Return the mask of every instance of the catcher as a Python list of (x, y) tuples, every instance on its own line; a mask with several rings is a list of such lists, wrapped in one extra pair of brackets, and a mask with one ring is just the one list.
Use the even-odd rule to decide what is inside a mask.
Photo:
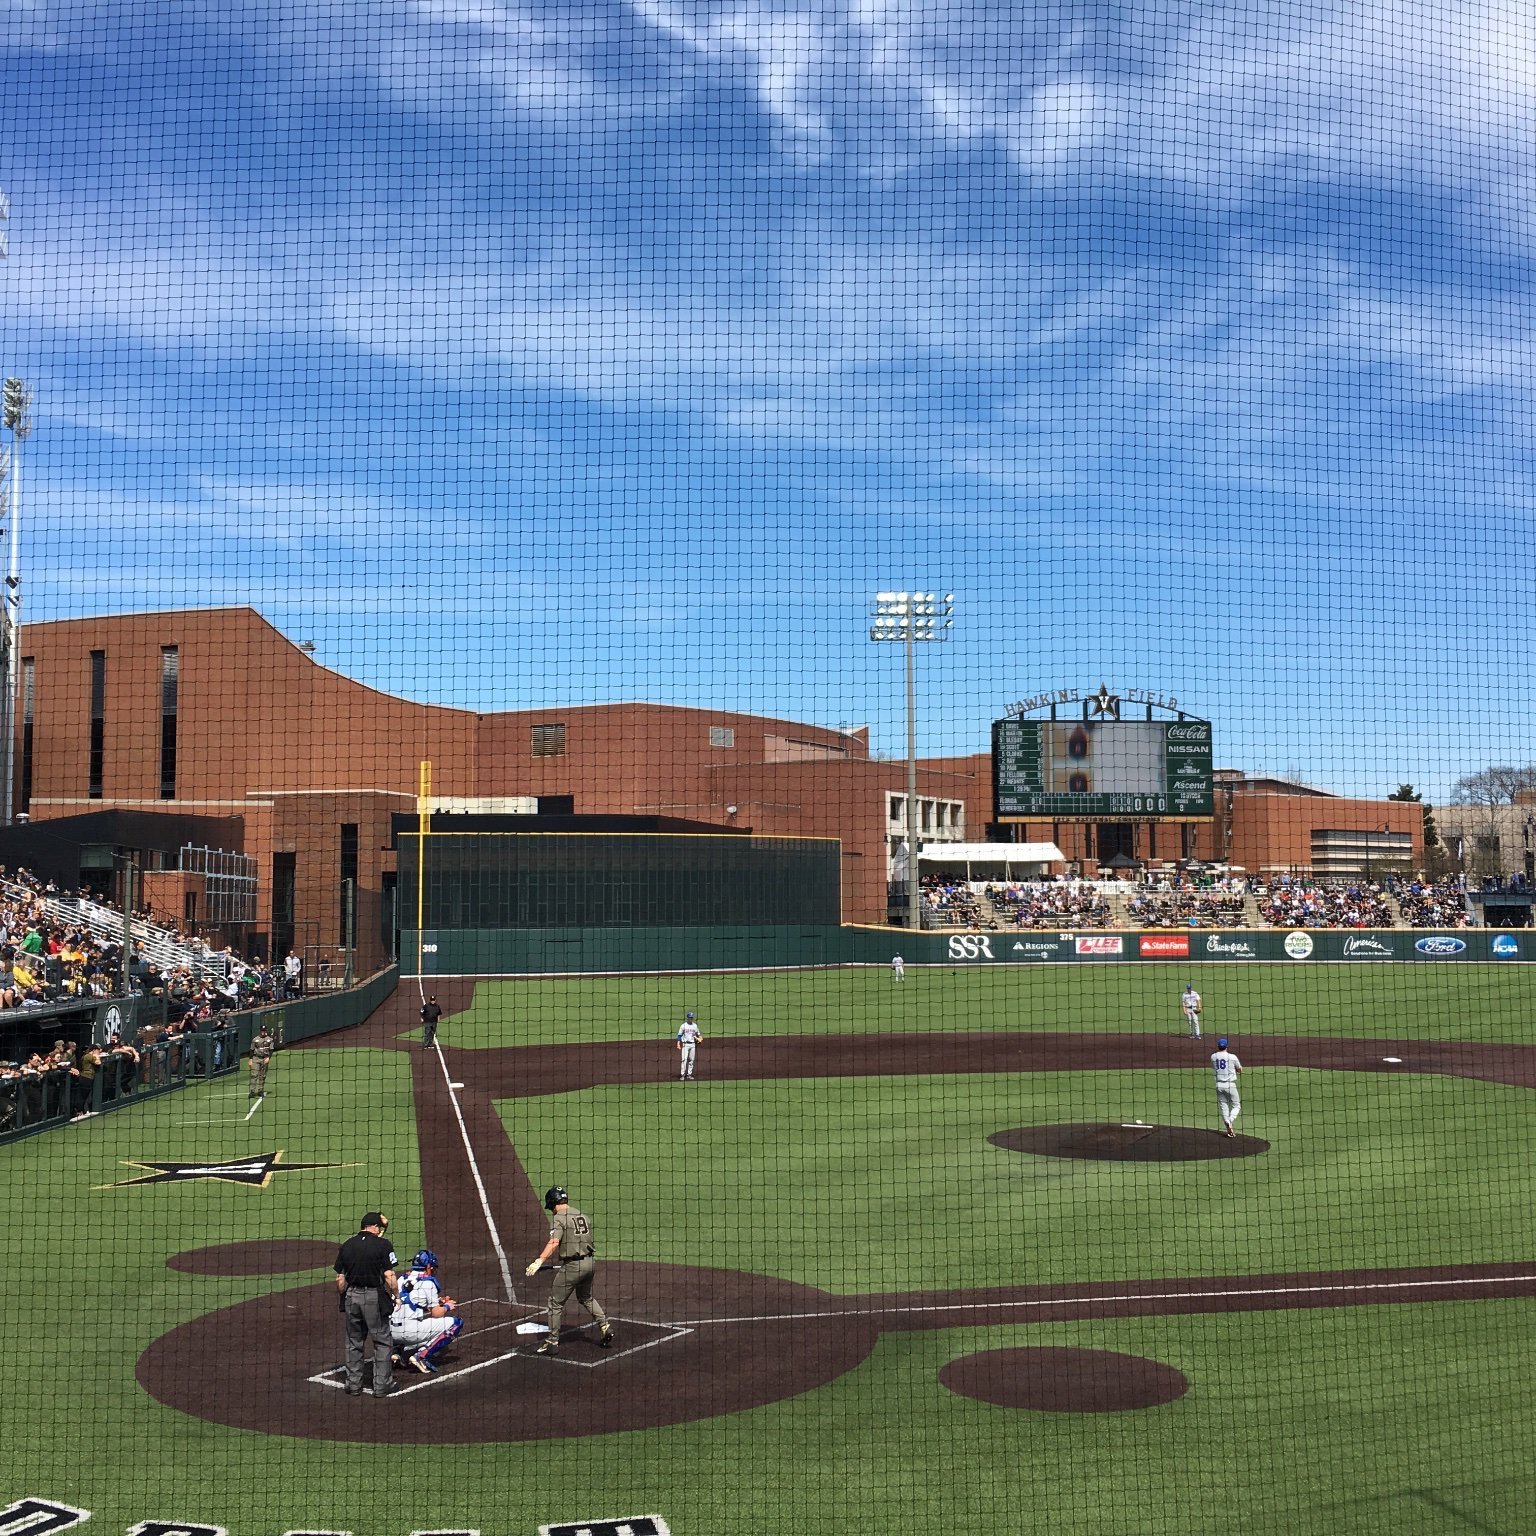
[(423, 1374), (432, 1374), (436, 1369), (436, 1360), (463, 1329), (463, 1319), (456, 1315), (455, 1300), (442, 1292), (437, 1276), (440, 1261), (434, 1252), (422, 1249), (413, 1256), (409, 1270), (399, 1281), (397, 1303), (390, 1317), (391, 1335), (396, 1348), (407, 1363)]

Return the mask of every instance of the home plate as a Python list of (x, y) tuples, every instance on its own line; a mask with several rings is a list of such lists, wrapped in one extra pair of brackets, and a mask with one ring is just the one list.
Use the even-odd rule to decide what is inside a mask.
[(515, 1331), (521, 1335), (527, 1335), (547, 1333), (548, 1329), (546, 1324), (530, 1320), (518, 1323)]
[(1394, 1064), (1401, 1064), (1402, 1058), (1391, 1056), (1382, 1058), (1384, 1062)]
[(463, 1089), (465, 1086), (465, 1082), (449, 1082), (450, 1089), (455, 1090)]

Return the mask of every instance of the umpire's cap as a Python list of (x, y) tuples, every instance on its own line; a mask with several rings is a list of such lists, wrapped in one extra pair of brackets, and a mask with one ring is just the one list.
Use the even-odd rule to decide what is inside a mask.
[(388, 1227), (388, 1218), (378, 1211), (371, 1211), (364, 1214), (360, 1223), (360, 1228), (378, 1227), (382, 1231)]
[(545, 1208), (553, 1212), (557, 1205), (568, 1202), (568, 1191), (562, 1186), (552, 1186), (545, 1192), (544, 1201)]

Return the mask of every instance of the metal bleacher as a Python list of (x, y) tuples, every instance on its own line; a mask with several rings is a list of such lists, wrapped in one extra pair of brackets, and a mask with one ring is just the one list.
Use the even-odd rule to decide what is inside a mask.
[[(132, 924), (132, 942), (142, 955), (164, 973), (185, 968), (197, 979), (224, 980), (228, 974), (228, 960), (224, 954), (212, 952), (199, 942), (188, 943), (170, 929), (138, 917)], [(124, 921), (122, 912), (87, 898), (56, 893), (39, 893), (22, 886), (6, 884), (6, 895), (12, 898), (39, 902), (48, 921), (62, 927), (84, 928), (99, 941), (121, 945), (124, 940)]]

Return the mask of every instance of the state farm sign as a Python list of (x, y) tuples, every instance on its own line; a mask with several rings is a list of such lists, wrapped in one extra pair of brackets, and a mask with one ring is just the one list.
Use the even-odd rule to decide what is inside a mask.
[(1141, 935), (1138, 939), (1138, 950), (1141, 957), (1187, 958), (1189, 954), (1189, 941), (1187, 935)]

